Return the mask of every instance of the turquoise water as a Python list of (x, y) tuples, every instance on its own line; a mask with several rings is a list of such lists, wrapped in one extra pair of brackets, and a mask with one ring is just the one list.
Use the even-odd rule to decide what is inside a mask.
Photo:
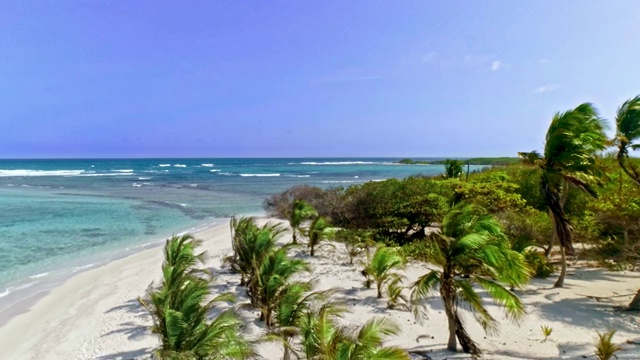
[(41, 284), (63, 272), (70, 273), (92, 266), (125, 251), (133, 251), (151, 243), (157, 243), (171, 234), (218, 222), (234, 214), (257, 214), (262, 212), (262, 203), (267, 196), (298, 184), (306, 184), (323, 187), (341, 186), (390, 178), (401, 178), (413, 175), (436, 175), (443, 171), (442, 165), (398, 165), (393, 163), (396, 159), (147, 159), (125, 160), (0, 160), (0, 278), (0, 303), (3, 297), (15, 297), (15, 292)]

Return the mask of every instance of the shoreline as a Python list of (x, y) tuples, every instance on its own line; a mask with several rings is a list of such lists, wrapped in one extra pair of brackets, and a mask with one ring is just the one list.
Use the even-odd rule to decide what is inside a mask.
[[(110, 249), (81, 258), (70, 266), (64, 266), (59, 263), (36, 274), (19, 278), (7, 283), (7, 294), (0, 298), (0, 329), (7, 325), (12, 319), (21, 314), (28, 312), (33, 305), (50, 294), (54, 290), (75, 277), (86, 272), (96, 270), (113, 263), (140, 253), (157, 249), (163, 245), (167, 238), (173, 235), (181, 235), (187, 233), (196, 234), (203, 233), (210, 229), (226, 224), (230, 218), (212, 218), (205, 222), (181, 231), (174, 231), (170, 234), (149, 240), (140, 241), (120, 249)], [(248, 216), (264, 217), (264, 214), (245, 215)]]

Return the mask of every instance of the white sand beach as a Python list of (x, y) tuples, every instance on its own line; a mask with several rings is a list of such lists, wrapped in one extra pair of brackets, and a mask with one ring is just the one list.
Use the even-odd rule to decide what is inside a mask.
[[(121, 359), (148, 358), (158, 342), (148, 329), (151, 321), (137, 301), (151, 282), (159, 278), (163, 254), (161, 248), (153, 248), (76, 275), (41, 299), (26, 312), (13, 318), (0, 329), (0, 359)], [(564, 289), (552, 289), (553, 279), (532, 281), (524, 291), (519, 291), (528, 313), (518, 324), (508, 322), (497, 307), (490, 305), (490, 310), (500, 322), (500, 333), (489, 337), (471, 317), (466, 323), (472, 338), (479, 343), (487, 359), (595, 359), (593, 345), (597, 331), (617, 330), (614, 340), (625, 348), (617, 354), (619, 359), (640, 359), (640, 344), (626, 343), (640, 340), (640, 314), (616, 311), (616, 307), (626, 305), (640, 287), (640, 274), (631, 272), (612, 272), (599, 269), (579, 268), (571, 266)], [(296, 256), (304, 257), (312, 265), (313, 271), (309, 276), (317, 279), (319, 289), (336, 288), (335, 299), (344, 301), (349, 309), (343, 320), (360, 325), (373, 316), (388, 316), (403, 328), (400, 335), (390, 339), (389, 343), (416, 352), (423, 352), (433, 359), (468, 359), (468, 354), (446, 352), (447, 329), (446, 320), (438, 296), (430, 301), (429, 318), (420, 325), (408, 311), (386, 309), (386, 299), (377, 299), (375, 289), (364, 289), (360, 265), (349, 265), (342, 245), (336, 244), (336, 248), (322, 247), (314, 259), (307, 256), (303, 248), (294, 250)], [(205, 240), (203, 249), (209, 252), (208, 266), (218, 275), (213, 285), (216, 292), (228, 291), (237, 294), (239, 303), (247, 300), (243, 290), (239, 285), (239, 277), (221, 268), (221, 259), (231, 251), (229, 225), (223, 224), (196, 234), (198, 238)], [(246, 332), (255, 339), (263, 333), (263, 326), (257, 319), (258, 312), (241, 308), (240, 313), (247, 323)], [(266, 359), (280, 359), (283, 353), (279, 344), (259, 344), (257, 353)], [(405, 285), (409, 284), (426, 271), (428, 265), (411, 263), (407, 267)], [(554, 329), (548, 340), (544, 341), (541, 328), (544, 324)], [(281, 241), (289, 240), (286, 234)]]

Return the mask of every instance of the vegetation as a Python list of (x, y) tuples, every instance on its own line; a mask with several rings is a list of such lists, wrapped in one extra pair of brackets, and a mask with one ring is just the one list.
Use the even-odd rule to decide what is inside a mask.
[(612, 330), (604, 333), (597, 332), (598, 339), (595, 345), (596, 349), (595, 353), (598, 360), (609, 360), (614, 357), (616, 352), (617, 352), (623, 349), (620, 346), (613, 343), (612, 339), (616, 331)]
[(574, 109), (555, 115), (547, 132), (543, 158), (539, 165), (542, 170), (541, 186), (545, 201), (551, 214), (559, 242), (562, 259), (562, 269), (559, 277), (554, 286), (562, 288), (566, 274), (566, 254), (574, 254), (571, 223), (564, 209), (566, 194), (570, 185), (591, 195), (597, 196), (593, 186), (603, 174), (596, 162), (596, 152), (606, 149), (607, 139), (604, 131), (605, 124), (591, 104), (585, 102)]
[(546, 342), (552, 333), (553, 332), (553, 328), (549, 326), (545, 325), (543, 325), (542, 327), (541, 325), (541, 330), (544, 337), (545, 338), (541, 341), (543, 342)]
[(309, 239), (308, 244), (310, 251), (310, 256), (315, 256), (315, 249), (322, 243), (330, 238), (334, 234), (331, 228), (328, 220), (324, 217), (318, 216), (312, 222), (307, 230), (307, 234)]
[(245, 359), (254, 353), (249, 344), (242, 336), (240, 330), (243, 324), (233, 310), (225, 310), (212, 320), (208, 321), (208, 314), (218, 302), (233, 301), (233, 296), (227, 293), (221, 294), (209, 300), (210, 294), (209, 284), (211, 279), (205, 270), (198, 267), (205, 253), (195, 254), (194, 249), (201, 243), (188, 234), (180, 237), (175, 236), (167, 241), (164, 249), (165, 261), (162, 267), (163, 279), (159, 287), (150, 286), (145, 299), (139, 298), (140, 302), (149, 313), (153, 321), (151, 331), (159, 337), (161, 345), (154, 354), (160, 359)]
[(386, 336), (395, 335), (399, 332), (399, 327), (385, 318), (368, 320), (362, 327), (350, 329), (336, 325), (336, 319), (346, 309), (331, 303), (326, 303), (316, 309), (309, 309), (305, 315), (301, 325), (302, 351), (307, 359), (348, 360), (372, 359), (401, 360), (409, 360), (409, 355), (403, 350), (396, 347), (385, 347), (381, 344)]
[(310, 204), (303, 200), (295, 200), (287, 218), (292, 232), (292, 243), (297, 245), (297, 233), (299, 233), (301, 229), (300, 228), (303, 222), (317, 215), (317, 211)]
[(398, 254), (396, 250), (385, 246), (380, 246), (376, 251), (364, 270), (363, 271), (367, 277), (372, 279), (376, 283), (377, 295), (378, 298), (382, 298), (382, 290), (384, 285), (395, 280), (399, 280), (401, 275), (393, 270), (401, 270), (404, 266), (405, 260)]
[(634, 163), (629, 157), (629, 150), (635, 150), (640, 149), (640, 144), (634, 143), (640, 140), (640, 95), (628, 100), (618, 109), (616, 119), (616, 128), (617, 132), (615, 141), (618, 147), (617, 160), (622, 170), (640, 186), (640, 173)]
[[(514, 157), (482, 157), (480, 158), (456, 159), (465, 164), (474, 165), (502, 166), (513, 165), (519, 163), (521, 159)], [(448, 160), (440, 160), (438, 161), (432, 161), (431, 164), (443, 164)]]
[(448, 159), (443, 162), (444, 168), (444, 177), (447, 178), (453, 179), (455, 178), (459, 178), (462, 174), (462, 162), (458, 160), (454, 160)]
[(470, 337), (463, 325), (459, 313), (461, 306), (472, 312), (486, 331), (495, 330), (497, 323), (484, 306), (481, 298), (473, 287), (475, 285), (481, 286), (495, 302), (502, 305), (510, 318), (515, 319), (524, 314), (524, 308), (518, 297), (502, 284), (517, 286), (525, 283), (530, 275), (530, 271), (526, 265), (523, 257), (520, 253), (513, 251), (497, 220), (491, 216), (485, 214), (476, 206), (462, 203), (458, 205), (447, 214), (443, 222), (441, 232), (432, 236), (432, 245), (434, 249), (432, 262), (441, 268), (431, 271), (421, 277), (413, 284), (412, 303), (417, 316), (421, 314), (421, 303), (438, 287), (448, 320), (449, 330), (448, 350), (456, 351), (457, 339), (465, 352), (478, 356), (482, 351)]
[(396, 163), (409, 165), (420, 164), (429, 164), (429, 162), (425, 161), (417, 161), (409, 158), (405, 158), (396, 162)]

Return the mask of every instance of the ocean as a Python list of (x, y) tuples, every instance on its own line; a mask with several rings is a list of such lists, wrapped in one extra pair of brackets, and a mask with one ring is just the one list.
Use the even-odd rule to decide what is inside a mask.
[(267, 196), (301, 183), (325, 188), (416, 175), (436, 175), (443, 172), (443, 165), (399, 165), (396, 158), (315, 158), (311, 159), (225, 158), (220, 159), (8, 160), (0, 160), (0, 310), (37, 291), (45, 291), (76, 272), (91, 268), (141, 249), (158, 245), (173, 234), (200, 229), (224, 222), (232, 215), (257, 215), (263, 213), (262, 204)]

